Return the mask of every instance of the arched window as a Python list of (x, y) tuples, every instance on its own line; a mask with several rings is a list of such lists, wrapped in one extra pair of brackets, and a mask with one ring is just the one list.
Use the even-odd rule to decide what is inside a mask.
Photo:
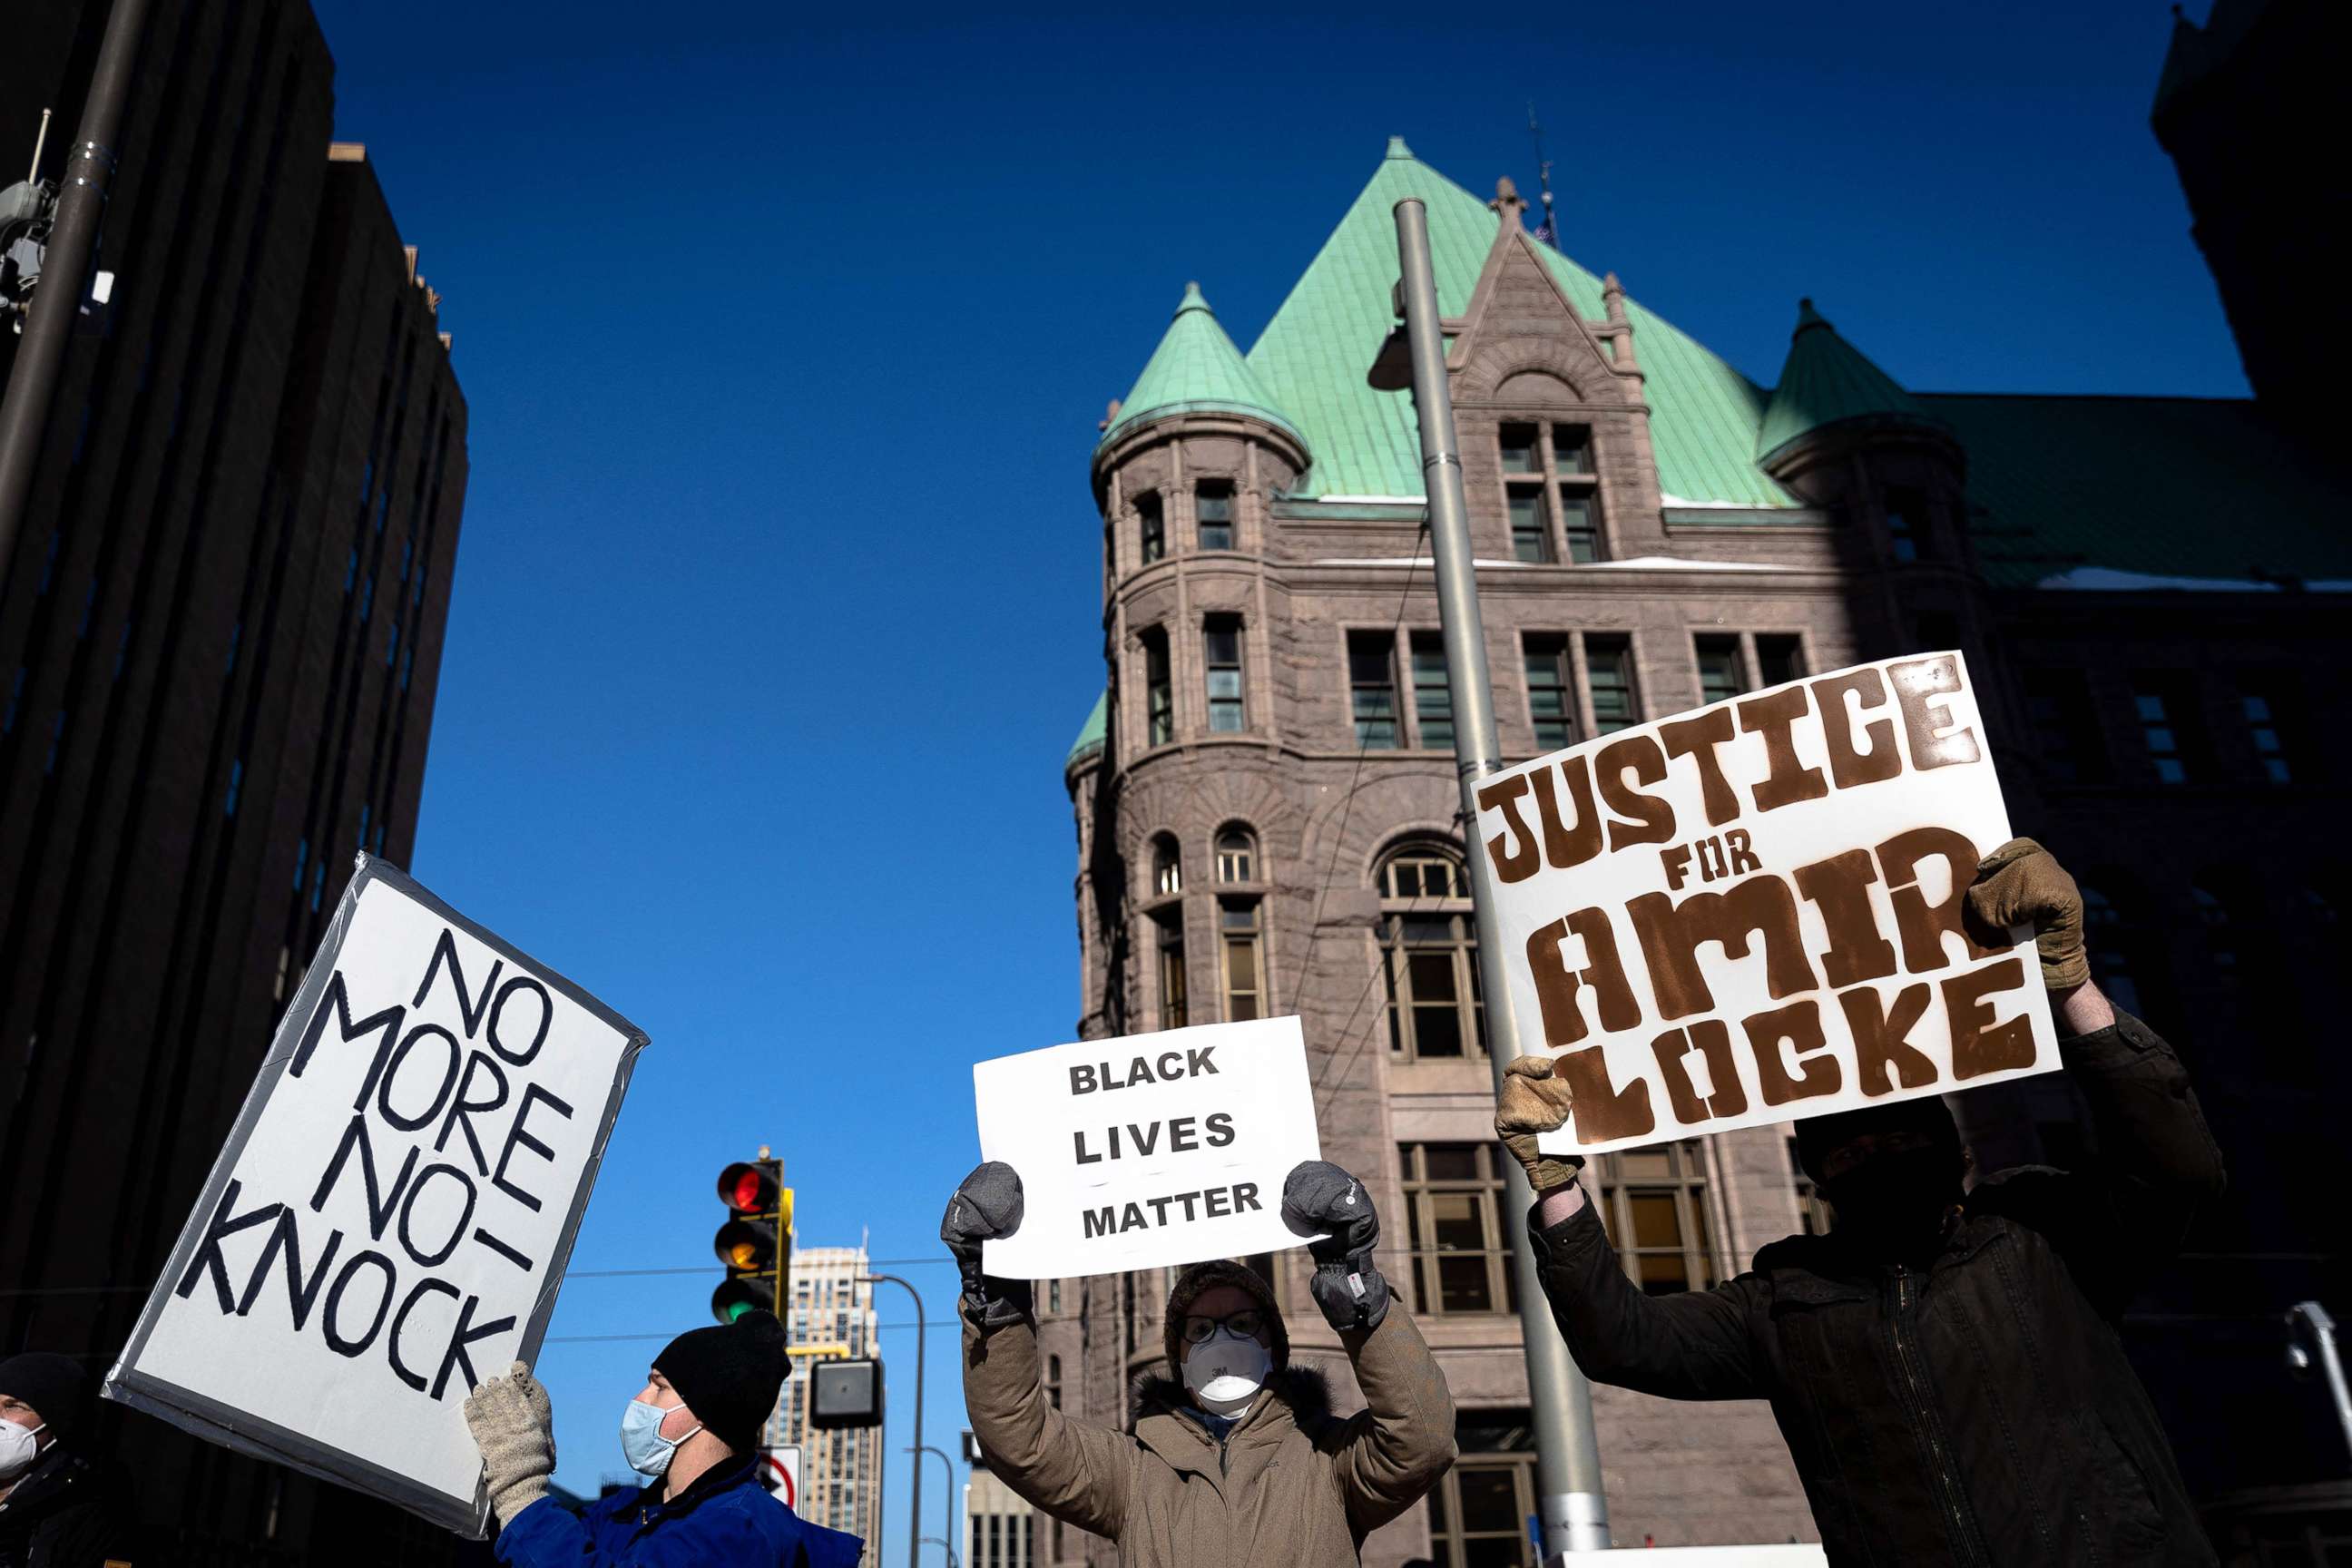
[(1405, 1059), (1438, 1059), (1484, 1056), (1485, 1039), (1474, 917), (1465, 869), (1458, 852), (1444, 843), (1415, 842), (1394, 850), (1379, 864), (1375, 878), (1381, 901), (1381, 942), (1391, 1051)]
[(2120, 913), (2104, 893), (2088, 883), (2079, 885), (2085, 913), (2085, 938), (2094, 978), (2100, 990), (2114, 1005), (2137, 1015), (2140, 1007), (2136, 981), (2131, 971), (2128, 941)]
[(1216, 877), (1221, 883), (1244, 883), (1256, 880), (1256, 852), (1254, 836), (1249, 829), (1238, 824), (1229, 824), (1220, 830), (1215, 841)]
[(1181, 893), (1181, 856), (1176, 839), (1171, 835), (1160, 834), (1151, 840), (1151, 892), (1154, 898)]

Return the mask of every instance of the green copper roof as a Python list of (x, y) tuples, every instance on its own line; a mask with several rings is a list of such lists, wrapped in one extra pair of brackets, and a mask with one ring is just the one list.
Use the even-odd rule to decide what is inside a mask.
[(1263, 419), (1304, 440), (1294, 425), (1280, 413), (1214, 316), (1197, 283), (1189, 283), (1171, 325), (1102, 438), (1104, 444), (1146, 419), (1201, 412), (1238, 413)]
[(1106, 742), (1108, 691), (1098, 696), (1093, 708), (1066, 759), (1065, 769), (1066, 773), (1103, 750)]
[[(1386, 155), (1252, 349), (1246, 363), (1265, 390), (1306, 437), (1314, 462), (1294, 494), (1422, 496), (1417, 432), (1408, 394), (1372, 391), (1364, 376), (1392, 323), (1391, 291), (1399, 273), (1392, 207), (1412, 195), (1426, 203), (1441, 312), (1463, 314), (1501, 221), (1485, 202), (1417, 160), (1401, 138), (1391, 140)], [(1798, 504), (1754, 463), (1756, 433), (1767, 403), (1766, 392), (1671, 324), (1629, 299), (1627, 310), (1652, 411), (1651, 426), (1662, 489), (1673, 499), (1769, 507)], [(1540, 243), (1537, 248), (1580, 314), (1603, 319), (1601, 279)]]
[(1927, 429), (1941, 428), (1938, 421), (1915, 398), (1841, 336), (1808, 299), (1800, 301), (1799, 319), (1782, 372), (1755, 439), (1756, 457), (1762, 463), (1795, 439), (1829, 426), (1856, 420), (1910, 425)]
[(2352, 533), (2340, 525), (2348, 507), (2345, 481), (2284, 437), (2248, 400), (2076, 395), (1922, 395), (1924, 407), (1948, 426), (1968, 454), (1967, 484), (1976, 552), (1986, 578), (1996, 588), (2031, 587), (2075, 572), (2097, 579), (2103, 573), (2225, 584), (2289, 576), (2312, 584), (2352, 582)]

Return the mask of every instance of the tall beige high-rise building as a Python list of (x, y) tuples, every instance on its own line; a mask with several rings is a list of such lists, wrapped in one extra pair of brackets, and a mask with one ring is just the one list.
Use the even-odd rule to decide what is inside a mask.
[[(878, 1540), (883, 1428), (811, 1430), (808, 1422), (809, 1368), (824, 1356), (796, 1356), (765, 1436), (770, 1446), (795, 1446), (802, 1451), (801, 1492), (794, 1510), (803, 1519), (858, 1535), (871, 1546)], [(861, 1282), (869, 1270), (866, 1250), (862, 1247), (793, 1249), (787, 1323), (789, 1342), (793, 1346), (840, 1345), (834, 1356), (862, 1357), (877, 1354), (877, 1323), (871, 1285)]]

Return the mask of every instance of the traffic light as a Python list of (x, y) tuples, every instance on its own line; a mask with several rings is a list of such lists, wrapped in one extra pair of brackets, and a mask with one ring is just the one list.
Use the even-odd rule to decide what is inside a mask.
[(793, 1192), (782, 1184), (782, 1161), (771, 1158), (763, 1148), (760, 1159), (728, 1164), (718, 1178), (717, 1189), (730, 1214), (714, 1237), (714, 1252), (728, 1274), (714, 1292), (711, 1302), (714, 1317), (722, 1324), (731, 1322), (750, 1310), (766, 1310), (784, 1319), (790, 1262)]

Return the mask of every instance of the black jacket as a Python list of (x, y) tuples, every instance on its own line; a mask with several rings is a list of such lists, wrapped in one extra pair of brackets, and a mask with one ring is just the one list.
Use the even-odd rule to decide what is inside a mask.
[(60, 1442), (52, 1446), (0, 1503), (0, 1568), (99, 1568), (110, 1560), (147, 1568), (150, 1563), (138, 1526), (127, 1480), (119, 1464), (88, 1460)]
[(1770, 1400), (1832, 1563), (1994, 1565), (2214, 1563), (2154, 1411), (2126, 1358), (2115, 1324), (2147, 1271), (2175, 1251), (2195, 1205), (2221, 1190), (2222, 1163), (2177, 1056), (2138, 1020), (2120, 1015), (2117, 1026), (2061, 1043), (2065, 1065), (2090, 1108), (2102, 1156), (2083, 1174), (2021, 1166), (1978, 1184), (1930, 1262), (1913, 1268), (1867, 1262), (1832, 1237), (1792, 1237), (1762, 1248), (1751, 1271), (1712, 1290), (1649, 1298), (1628, 1281), (1591, 1205), (1535, 1237), (1547, 1296), (1573, 1357), (1591, 1379), (1670, 1398)]

